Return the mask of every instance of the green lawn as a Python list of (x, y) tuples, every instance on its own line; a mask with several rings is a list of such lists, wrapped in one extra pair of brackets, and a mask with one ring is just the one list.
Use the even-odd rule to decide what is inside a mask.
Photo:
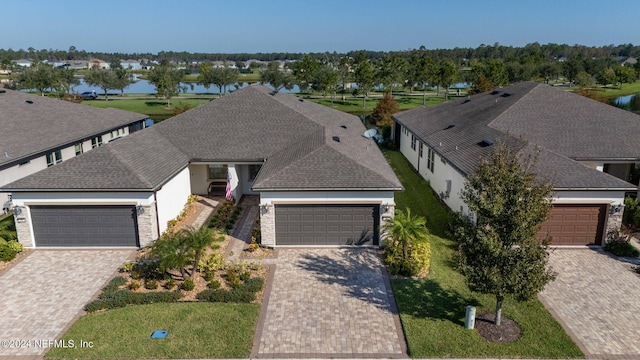
[(464, 329), (465, 309), (467, 305), (477, 306), (477, 313), (492, 312), (495, 306), (495, 298), (472, 292), (468, 289), (462, 276), (454, 270), (456, 247), (454, 242), (446, 238), (445, 232), (447, 227), (448, 215), (431, 191), (427, 182), (414, 172), (401, 153), (387, 150), (384, 154), (406, 189), (402, 192), (396, 192), (395, 201), (400, 209), (411, 208), (412, 213), (426, 216), (430, 235), (432, 256), (430, 276), (424, 280), (401, 279), (393, 279), (392, 284), (408, 346), (410, 356), (431, 358), (452, 357), (574, 358), (584, 356), (578, 347), (538, 300), (520, 303), (510, 299), (506, 300), (503, 308), (504, 314), (518, 323), (523, 331), (522, 337), (513, 343), (500, 345), (487, 342), (476, 331)]
[[(44, 358), (55, 359), (61, 358), (104, 359), (163, 358), (247, 358), (250, 353), (260, 308), (258, 305), (248, 304), (216, 303), (162, 303), (157, 304), (134, 306), (86, 315), (77, 320), (62, 338), (64, 341), (73, 340), (77, 348), (52, 348)], [(151, 333), (158, 329), (168, 330), (167, 339), (151, 339)], [(79, 348), (80, 340), (94, 343), (92, 348)]]
[(81, 104), (102, 108), (111, 107), (147, 115), (151, 118), (157, 121), (164, 120), (169, 117), (173, 116), (173, 112), (176, 107), (180, 108), (186, 105), (193, 108), (208, 102), (211, 97), (175, 97), (170, 100), (171, 107), (167, 107), (167, 100), (152, 98), (154, 97), (137, 98), (133, 95), (128, 95), (125, 97), (115, 97), (111, 98), (106, 102), (101, 95), (98, 100), (85, 100)]
[[(355, 98), (349, 94), (343, 102), (341, 95), (337, 94), (333, 102), (333, 108), (345, 112), (355, 115), (370, 115), (382, 95), (376, 94), (366, 100), (366, 108), (363, 107), (363, 100), (361, 97)], [(401, 95), (395, 94), (394, 97), (398, 104), (401, 110), (406, 110), (418, 107), (423, 105), (423, 96), (417, 94), (413, 95)], [(332, 107), (331, 103), (331, 99), (329, 95), (323, 97), (315, 94), (308, 100), (330, 107)], [(426, 106), (430, 107), (444, 102), (444, 96), (427, 95), (426, 100)], [(456, 97), (450, 97), (451, 99)], [(300, 96), (300, 94), (295, 94)]]
[[(640, 81), (635, 81), (634, 83), (628, 84), (622, 84), (622, 88), (618, 85), (610, 85), (606, 87), (599, 85), (594, 86), (593, 89), (597, 91), (598, 95), (605, 97), (611, 100), (617, 97), (640, 93)], [(579, 87), (575, 86), (569, 90), (574, 91), (579, 90)]]

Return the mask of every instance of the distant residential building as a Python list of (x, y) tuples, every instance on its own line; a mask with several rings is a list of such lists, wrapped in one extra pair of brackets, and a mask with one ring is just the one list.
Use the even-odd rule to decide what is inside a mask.
[(121, 60), (120, 63), (123, 69), (134, 70), (142, 70), (141, 62), (138, 60), (127, 59), (129, 60)]

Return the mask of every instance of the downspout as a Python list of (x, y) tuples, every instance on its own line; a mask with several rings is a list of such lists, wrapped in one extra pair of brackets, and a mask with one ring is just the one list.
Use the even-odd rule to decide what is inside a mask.
[(161, 236), (159, 222), (159, 215), (157, 201), (157, 191), (154, 191), (154, 203), (156, 214), (156, 224), (157, 228), (158, 238)]

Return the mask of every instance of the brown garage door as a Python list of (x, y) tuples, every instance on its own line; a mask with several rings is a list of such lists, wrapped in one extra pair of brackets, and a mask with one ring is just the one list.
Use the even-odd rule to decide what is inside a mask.
[(276, 245), (303, 245), (307, 246), (322, 245), (378, 245), (379, 212), (379, 205), (293, 205), (284, 204), (275, 206), (276, 240)]
[(538, 233), (538, 236), (541, 240), (547, 234), (552, 236), (552, 245), (600, 245), (604, 228), (606, 205), (553, 205), (549, 219), (543, 223), (541, 229)]

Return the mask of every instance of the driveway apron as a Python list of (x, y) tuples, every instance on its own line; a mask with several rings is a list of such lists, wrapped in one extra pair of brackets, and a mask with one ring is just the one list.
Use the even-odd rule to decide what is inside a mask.
[(13, 267), (0, 275), (0, 338), (3, 342), (0, 348), (0, 355), (40, 355), (47, 351), (49, 345), (43, 346), (46, 341), (57, 339), (85, 305), (104, 285), (122, 263), (134, 255), (135, 250), (36, 250)]
[(372, 249), (349, 248), (345, 249), (279, 249), (273, 279), (266, 306), (266, 315), (259, 325), (254, 356), (262, 358), (293, 357), (350, 357), (397, 358), (406, 356), (406, 348), (394, 302), (387, 277), (377, 251)]
[(579, 250), (557, 249), (551, 254), (550, 265), (558, 274), (557, 279), (548, 285), (540, 295), (541, 299), (568, 331), (580, 344), (587, 357), (592, 358), (630, 357), (637, 358), (640, 354), (640, 278), (631, 269), (633, 264), (622, 259), (616, 259), (599, 250), (583, 249)]

